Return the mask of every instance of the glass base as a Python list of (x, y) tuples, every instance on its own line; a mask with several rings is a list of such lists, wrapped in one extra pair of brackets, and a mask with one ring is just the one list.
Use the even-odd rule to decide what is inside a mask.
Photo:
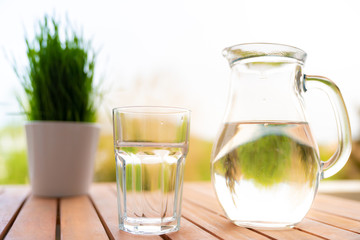
[(285, 223), (269, 222), (251, 221), (248, 222), (244, 221), (233, 221), (234, 224), (238, 226), (249, 228), (257, 229), (262, 230), (284, 230), (293, 228), (297, 223), (289, 223), (283, 222)]
[(126, 222), (126, 219), (123, 223), (119, 224), (119, 228), (120, 230), (134, 234), (141, 235), (160, 235), (173, 232), (178, 231), (180, 227), (180, 223), (177, 219), (171, 218), (163, 218), (163, 220), (169, 220), (167, 221), (159, 222), (160, 219), (155, 218), (151, 219), (141, 219), (143, 218), (136, 219), (132, 218), (128, 218)]

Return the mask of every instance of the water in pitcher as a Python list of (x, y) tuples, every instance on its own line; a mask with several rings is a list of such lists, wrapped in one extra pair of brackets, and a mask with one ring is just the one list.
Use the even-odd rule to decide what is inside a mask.
[(181, 194), (185, 160), (185, 154), (187, 150), (184, 144), (144, 143), (136, 142), (115, 146), (115, 152), (117, 165), (118, 183), (118, 192), (121, 204), (119, 210), (121, 213), (120, 225), (129, 230), (134, 232), (135, 229), (140, 234), (145, 234), (148, 232), (158, 232), (167, 230), (160, 226), (167, 225), (170, 231), (177, 227), (177, 219), (180, 218)]
[(224, 123), (220, 135), (213, 151), (212, 172), (212, 180), (219, 200), (226, 214), (235, 224), (252, 227), (260, 226), (264, 223), (272, 223), (271, 227), (275, 228), (293, 224), (301, 221), (307, 211), (311, 206), (319, 177), (320, 160), (316, 145), (311, 134), (307, 122), (246, 122)]

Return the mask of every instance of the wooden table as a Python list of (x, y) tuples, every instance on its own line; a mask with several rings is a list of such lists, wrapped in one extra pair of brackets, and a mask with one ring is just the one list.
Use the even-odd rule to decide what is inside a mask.
[(85, 240), (94, 239), (185, 239), (285, 239), (360, 239), (360, 202), (341, 198), (318, 194), (312, 208), (305, 219), (293, 229), (278, 231), (271, 231), (255, 230), (239, 227), (234, 225), (226, 219), (216, 199), (210, 183), (186, 183), (184, 189), (182, 217), (180, 231), (174, 233), (158, 236), (136, 236), (118, 230), (116, 191), (115, 184), (93, 184), (89, 196), (82, 196), (70, 198), (53, 199), (49, 198), (39, 198), (32, 196), (28, 186), (0, 186), (0, 239), (65, 239)]

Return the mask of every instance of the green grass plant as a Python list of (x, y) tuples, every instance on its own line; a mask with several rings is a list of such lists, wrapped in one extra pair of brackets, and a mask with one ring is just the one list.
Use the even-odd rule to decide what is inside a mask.
[(52, 17), (45, 16), (43, 21), (39, 21), (39, 28), (36, 33), (33, 41), (25, 38), (27, 50), (28, 65), (24, 74), (21, 74), (17, 66), (14, 65), (15, 72), (20, 80), (25, 91), (26, 101), (19, 100), (21, 106), (29, 120), (56, 121), (91, 122), (96, 121), (96, 101), (98, 94), (93, 81), (94, 77), (95, 63), (95, 52), (92, 47), (90, 41), (85, 41), (82, 34), (78, 34), (68, 22), (63, 30), (61, 24)]

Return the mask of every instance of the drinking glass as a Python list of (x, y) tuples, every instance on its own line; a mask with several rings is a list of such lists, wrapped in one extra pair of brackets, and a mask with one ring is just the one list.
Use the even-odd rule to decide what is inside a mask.
[(185, 159), (188, 149), (190, 111), (182, 108), (151, 106), (136, 106), (132, 107), (122, 107), (113, 109), (113, 122), (115, 157), (116, 165), (119, 225), (120, 230), (135, 234), (158, 235), (179, 230), (180, 225), (182, 193)]

